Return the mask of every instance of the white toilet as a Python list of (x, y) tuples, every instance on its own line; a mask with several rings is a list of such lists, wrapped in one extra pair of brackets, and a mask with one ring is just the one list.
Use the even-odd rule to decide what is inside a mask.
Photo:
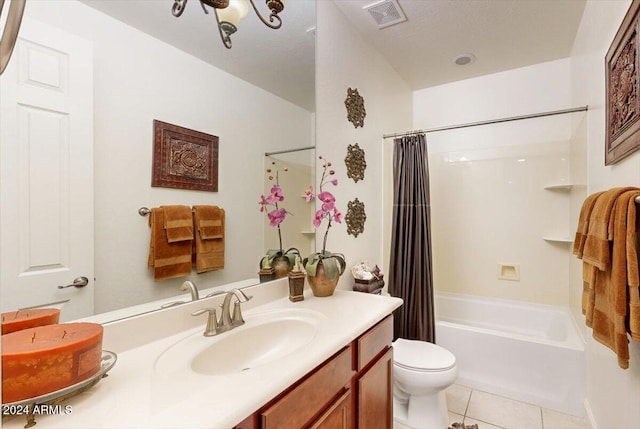
[(445, 429), (449, 427), (445, 390), (454, 383), (457, 377), (456, 358), (452, 353), (442, 347), (425, 341), (409, 340), (399, 338), (393, 343), (394, 353), (393, 373), (394, 377), (394, 420), (402, 424), (418, 429)]

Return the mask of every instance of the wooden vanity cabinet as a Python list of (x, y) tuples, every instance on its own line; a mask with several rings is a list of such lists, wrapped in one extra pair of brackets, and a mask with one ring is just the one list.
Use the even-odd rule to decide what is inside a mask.
[(393, 428), (392, 395), (392, 353), (393, 321), (392, 316), (388, 316), (282, 393), (235, 427), (234, 429), (299, 429), (303, 428), (324, 429), (389, 429)]
[(393, 316), (388, 316), (356, 340), (357, 362), (357, 372), (354, 381), (356, 395), (354, 407), (356, 411), (356, 428), (363, 429), (391, 429), (393, 425), (393, 350), (391, 346), (393, 335)]

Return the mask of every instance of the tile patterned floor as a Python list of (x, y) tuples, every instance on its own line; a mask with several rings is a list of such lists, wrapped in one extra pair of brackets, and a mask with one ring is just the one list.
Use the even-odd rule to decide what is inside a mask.
[[(449, 423), (460, 422), (468, 425), (477, 423), (479, 429), (588, 429), (584, 419), (503, 397), (491, 394), (460, 385), (453, 385), (447, 391), (447, 403), (449, 410)], [(394, 429), (412, 429), (395, 422)]]

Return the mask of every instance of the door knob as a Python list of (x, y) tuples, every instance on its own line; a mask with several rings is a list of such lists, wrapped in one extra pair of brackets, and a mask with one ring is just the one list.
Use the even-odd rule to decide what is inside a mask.
[(72, 284), (64, 285), (60, 285), (59, 284), (58, 289), (62, 289), (71, 287), (82, 288), (88, 285), (88, 278), (83, 276), (75, 278)]

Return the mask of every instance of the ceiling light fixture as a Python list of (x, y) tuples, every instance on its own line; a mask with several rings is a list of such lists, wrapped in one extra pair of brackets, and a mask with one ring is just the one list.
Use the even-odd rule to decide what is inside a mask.
[[(247, 0), (199, 0), (205, 13), (209, 13), (205, 5), (213, 8), (220, 35), (223, 43), (226, 48), (231, 49), (232, 45), (230, 36), (236, 32), (239, 21), (247, 15), (248, 11), (248, 7)], [(267, 26), (273, 29), (278, 29), (282, 26), (282, 21), (278, 14), (284, 9), (284, 4), (286, 0), (264, 0), (271, 13), (267, 21), (260, 13), (253, 0), (248, 0), (251, 4), (258, 18)], [(174, 0), (174, 4), (172, 8), (172, 14), (176, 17), (180, 17), (184, 11), (187, 0)]]

